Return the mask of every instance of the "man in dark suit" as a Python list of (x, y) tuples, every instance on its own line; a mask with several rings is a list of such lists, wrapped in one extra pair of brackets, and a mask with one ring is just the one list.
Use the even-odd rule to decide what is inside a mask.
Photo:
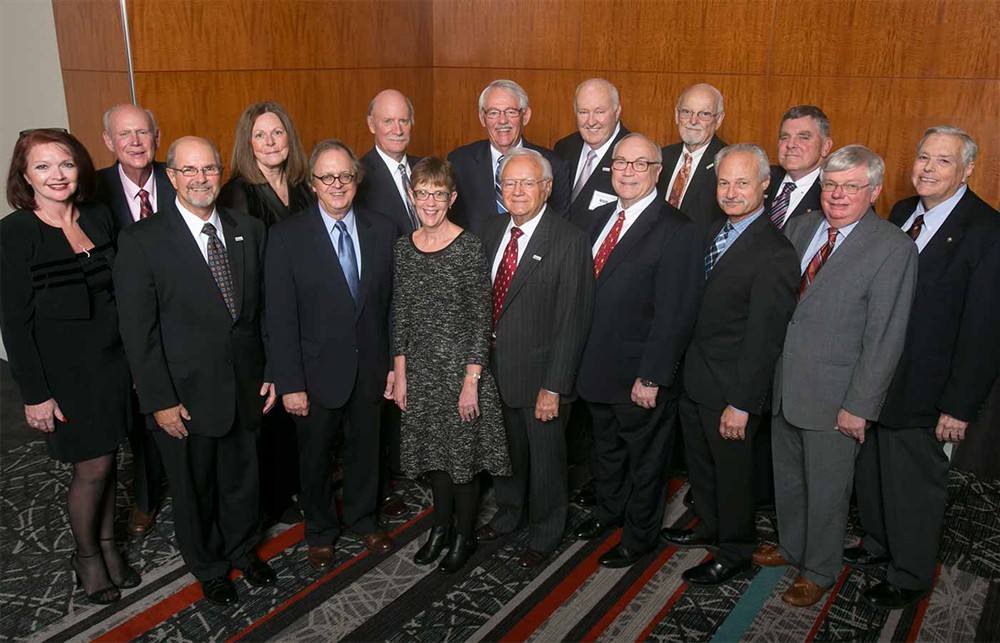
[(862, 597), (879, 608), (897, 609), (917, 601), (931, 591), (948, 493), (949, 457), (943, 443), (959, 443), (964, 437), (969, 423), (976, 420), (997, 377), (1000, 360), (1000, 214), (976, 196), (966, 183), (974, 168), (977, 146), (968, 134), (958, 128), (945, 126), (928, 128), (918, 146), (911, 179), (918, 195), (895, 204), (888, 219), (915, 240), (919, 256), (917, 286), (903, 351), (877, 424), (869, 431), (857, 464), (856, 485), (861, 524), (866, 532), (863, 546), (844, 551), (844, 561), (860, 567), (889, 566), (884, 581), (867, 590)]
[(833, 142), (830, 136), (830, 123), (824, 112), (818, 107), (810, 105), (799, 105), (791, 108), (783, 115), (779, 129), (778, 165), (771, 168), (771, 184), (765, 204), (766, 214), (779, 229), (783, 229), (789, 220), (807, 213), (820, 210), (820, 168), (832, 150)]
[(495, 314), (495, 344), (490, 365), (500, 392), (513, 470), (512, 476), (493, 478), (498, 510), (491, 522), (477, 531), (479, 541), (488, 541), (515, 530), (521, 523), (528, 503), (529, 542), (519, 561), (520, 567), (535, 568), (548, 558), (562, 538), (568, 510), (566, 448), (563, 426), (575, 393), (575, 376), (592, 315), (593, 283), (590, 243), (585, 232), (547, 211), (546, 202), (551, 189), (552, 169), (542, 155), (529, 149), (515, 149), (501, 163), (501, 185), (504, 203), (510, 217), (490, 217), (483, 232), (484, 248), (491, 263), (494, 283), (513, 261), (513, 275), (502, 297), (502, 305)]
[[(175, 191), (167, 176), (165, 164), (154, 160), (159, 141), (159, 132), (152, 113), (137, 106), (129, 105), (116, 105), (105, 112), (103, 138), (108, 149), (114, 153), (117, 159), (113, 165), (99, 171), (96, 198), (106, 204), (114, 214), (119, 230), (156, 212), (160, 204), (168, 205), (174, 201)], [(133, 457), (133, 501), (128, 524), (129, 534), (138, 537), (146, 536), (153, 526), (160, 504), (164, 474), (162, 460), (153, 438), (147, 429), (143, 415), (139, 412), (138, 399), (133, 395), (133, 424), (128, 435)]]
[(625, 521), (621, 542), (598, 560), (605, 567), (628, 567), (657, 545), (666, 499), (666, 466), (678, 396), (677, 374), (695, 322), (704, 278), (702, 247), (697, 229), (686, 216), (665, 202), (655, 188), (661, 166), (661, 150), (646, 137), (633, 133), (622, 139), (613, 150), (612, 182), (619, 201), (600, 209), (590, 236), (596, 282), (594, 316), (579, 371), (576, 388), (591, 410), (595, 435), (597, 508), (595, 517), (583, 522), (575, 533), (581, 539), (598, 537)]
[(259, 490), (256, 436), (263, 414), (276, 402), (273, 386), (266, 381), (265, 351), (262, 339), (262, 266), (265, 236), (263, 223), (245, 214), (214, 207), (221, 183), (222, 162), (214, 145), (205, 139), (187, 136), (172, 143), (167, 155), (168, 175), (178, 194), (174, 203), (161, 203), (159, 213), (127, 228), (120, 234), (114, 276), (122, 337), (142, 411), (147, 414), (171, 482), (175, 528), (180, 551), (189, 570), (200, 580), (206, 599), (219, 604), (237, 603), (236, 589), (228, 577), (231, 566), (242, 570), (248, 583), (257, 586), (275, 583), (275, 572), (253, 552), (259, 536)]
[(499, 163), (505, 155), (515, 148), (524, 147), (539, 151), (553, 167), (553, 182), (548, 207), (554, 215), (565, 216), (570, 205), (570, 186), (566, 164), (552, 151), (528, 142), (523, 138), (522, 129), (530, 122), (531, 112), (527, 94), (516, 82), (509, 80), (495, 80), (484, 89), (479, 98), (479, 118), (489, 138), (454, 149), (448, 156), (456, 175), (458, 198), (452, 210), (452, 220), (476, 235), (480, 235), (486, 220), (495, 214), (506, 214), (499, 188)]
[(687, 350), (684, 365), (684, 393), (679, 404), (690, 481), (700, 521), (693, 530), (666, 528), (660, 533), (666, 541), (681, 547), (719, 546), (715, 557), (682, 573), (686, 581), (695, 585), (718, 585), (749, 573), (756, 539), (753, 485), (754, 442), (761, 417), (768, 409), (775, 362), (781, 350), (787, 323), (795, 307), (800, 264), (793, 246), (764, 214), (763, 200), (770, 173), (767, 155), (756, 145), (745, 144), (726, 147), (715, 156), (719, 203), (728, 218), (715, 224), (705, 254), (706, 285), (692, 341)]
[(335, 541), (342, 529), (333, 500), (330, 477), (333, 434), (338, 425), (343, 426), (343, 519), (349, 529), (360, 535), (367, 549), (378, 554), (392, 551), (394, 543), (377, 523), (380, 403), (388, 385), (391, 392), (388, 320), (392, 281), (392, 247), (396, 236), (392, 226), (380, 216), (354, 206), (353, 200), (364, 169), (353, 153), (343, 142), (331, 138), (318, 144), (310, 158), (311, 184), (319, 203), (271, 227), (265, 262), (269, 350), (275, 387), (286, 409), (296, 419), (300, 461), (300, 505), (303, 510), (309, 563), (319, 571), (327, 571), (333, 566)]
[(717, 203), (715, 191), (714, 156), (727, 144), (716, 136), (717, 129), (722, 125), (725, 116), (722, 93), (710, 84), (699, 83), (685, 90), (681, 95), (676, 106), (675, 119), (681, 140), (662, 149), (663, 165), (658, 187), (661, 197), (684, 213), (696, 224), (703, 235), (707, 235), (712, 223), (725, 216)]

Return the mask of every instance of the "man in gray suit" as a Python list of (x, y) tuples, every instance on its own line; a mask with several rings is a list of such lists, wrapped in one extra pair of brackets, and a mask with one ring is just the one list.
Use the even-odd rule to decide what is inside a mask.
[(500, 184), (504, 205), (510, 216), (488, 218), (483, 229), (483, 246), (491, 263), (494, 286), (494, 346), (490, 366), (499, 387), (514, 475), (495, 478), (494, 485), (498, 510), (491, 522), (477, 531), (479, 541), (494, 540), (520, 526), (528, 500), (529, 542), (519, 561), (520, 567), (535, 568), (547, 559), (563, 537), (568, 509), (566, 450), (564, 426), (574, 394), (576, 374), (591, 322), (594, 297), (594, 281), (589, 238), (581, 229), (547, 210), (546, 202), (552, 189), (552, 167), (538, 151), (519, 147), (509, 152), (500, 167)]
[(754, 551), (753, 562), (764, 566), (791, 565), (799, 567), (799, 576), (781, 598), (793, 606), (813, 606), (834, 583), (839, 572), (856, 456), (868, 425), (878, 417), (902, 350), (916, 279), (918, 253), (914, 244), (900, 229), (877, 216), (871, 206), (880, 193), (884, 171), (883, 160), (862, 145), (850, 145), (832, 154), (821, 172), (822, 210), (790, 220), (785, 231), (798, 252), (802, 274), (799, 289), (799, 301), (788, 327), (784, 346), (775, 375), (772, 436), (779, 546), (760, 546)]

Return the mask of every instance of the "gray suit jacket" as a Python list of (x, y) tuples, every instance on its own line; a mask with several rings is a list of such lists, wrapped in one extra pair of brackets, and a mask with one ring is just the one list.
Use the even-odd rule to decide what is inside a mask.
[[(788, 325), (783, 351), (776, 370), (773, 410), (775, 415), (782, 411), (791, 425), (810, 430), (835, 430), (837, 413), (842, 408), (855, 415), (873, 421), (877, 419), (903, 347), (916, 280), (918, 256), (916, 246), (905, 233), (869, 210), (842, 244), (830, 257), (801, 298)], [(786, 231), (801, 260), (817, 228), (827, 223), (820, 210), (789, 220)]]

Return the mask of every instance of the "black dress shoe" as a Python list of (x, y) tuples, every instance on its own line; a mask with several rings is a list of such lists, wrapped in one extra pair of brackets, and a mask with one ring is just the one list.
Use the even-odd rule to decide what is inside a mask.
[(750, 560), (736, 566), (728, 566), (718, 561), (713, 559), (684, 571), (682, 575), (685, 581), (692, 585), (703, 586), (717, 586), (736, 578), (743, 578), (749, 576), (753, 569)]
[(619, 544), (607, 552), (599, 558), (599, 564), (607, 568), (620, 568), (629, 567), (648, 553), (648, 550), (636, 550)]
[(475, 535), (478, 542), (491, 542), (500, 538), (505, 535), (493, 529), (491, 525), (485, 523), (476, 530)]
[(235, 605), (239, 600), (235, 586), (232, 581), (224, 576), (201, 582), (204, 597), (209, 601), (218, 605)]
[(271, 566), (255, 557), (247, 568), (241, 570), (247, 582), (254, 587), (260, 587), (272, 585), (276, 582), (277, 578), (276, 574)]
[(543, 552), (531, 549), (524, 550), (519, 558), (518, 563), (521, 568), (528, 569), (533, 569), (544, 563), (550, 556), (552, 552)]
[(674, 545), (680, 548), (701, 548), (717, 550), (717, 542), (709, 537), (698, 534), (693, 530), (687, 529), (663, 528), (660, 533), (661, 540)]
[(391, 493), (380, 500), (380, 512), (387, 517), (397, 518), (405, 515), (409, 513), (409, 509), (401, 496), (395, 493)]
[(890, 557), (886, 555), (881, 556), (871, 553), (862, 546), (843, 549), (843, 562), (850, 566), (865, 569), (882, 567), (886, 565), (890, 562)]
[(438, 568), (441, 572), (450, 574), (456, 572), (464, 566), (477, 548), (477, 541), (475, 535), (467, 537), (455, 532), (451, 540), (449, 551), (442, 559)]
[(582, 507), (592, 507), (596, 505), (596, 489), (593, 480), (590, 480), (579, 489), (570, 502)]
[(450, 528), (445, 526), (432, 526), (427, 542), (416, 552), (413, 559), (416, 564), (423, 565), (428, 565), (436, 562), (441, 553), (450, 539)]
[(682, 500), (684, 505), (689, 508), (694, 508), (694, 504), (693, 493), (692, 489), (689, 487)]
[(612, 526), (601, 522), (595, 516), (580, 524), (574, 532), (574, 536), (580, 540), (588, 540), (603, 536), (611, 532)]
[(889, 582), (884, 581), (864, 592), (863, 597), (867, 602), (876, 607), (884, 609), (900, 609), (918, 602), (931, 593), (931, 590), (916, 590), (904, 589)]

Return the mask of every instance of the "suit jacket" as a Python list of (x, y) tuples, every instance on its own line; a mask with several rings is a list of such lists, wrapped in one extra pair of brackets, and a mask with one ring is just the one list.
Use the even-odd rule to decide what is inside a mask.
[[(781, 352), (787, 325), (796, 304), (799, 278), (799, 260), (793, 246), (769, 220), (765, 211), (742, 233), (717, 262), (706, 282), (694, 334), (684, 362), (684, 388), (688, 396), (697, 403), (720, 411), (729, 405), (746, 412), (760, 414), (769, 409), (772, 380), (776, 361)], [(720, 231), (724, 222), (719, 220), (710, 231), (712, 239)]]
[[(725, 216), (718, 204), (716, 196), (717, 179), (714, 167), (714, 158), (717, 152), (728, 145), (716, 136), (713, 136), (699, 165), (694, 170), (690, 178), (688, 187), (678, 208), (697, 225), (703, 236), (707, 235), (712, 224)], [(657, 188), (661, 198), (666, 199), (669, 193), (671, 175), (684, 149), (684, 142), (679, 142), (662, 148), (663, 164)]]
[[(966, 422), (977, 418), (1000, 368), (1000, 300), (1000, 214), (968, 189), (943, 224), (920, 253), (917, 283), (904, 350), (888, 393), (879, 421), (885, 425), (899, 427), (920, 427), (935, 426), (941, 411)], [(901, 227), (917, 207), (918, 197), (912, 197), (895, 204), (889, 221)]]
[[(120, 163), (116, 161), (113, 165), (98, 171), (98, 184), (95, 199), (104, 203), (112, 210), (119, 230), (126, 228), (135, 222), (133, 218), (123, 189), (118, 167)], [(175, 190), (166, 173), (166, 164), (154, 160), (153, 171), (156, 189), (158, 210), (162, 210), (169, 204), (173, 204), (176, 195)]]
[[(611, 182), (611, 173), (612, 151), (615, 144), (631, 132), (622, 124), (608, 150), (593, 171), (577, 198), (570, 204), (568, 219), (586, 231), (591, 229), (593, 213), (599, 208), (590, 209), (590, 204), (596, 190), (612, 196), (616, 195)], [(554, 152), (566, 163), (571, 195), (580, 161), (580, 156), (585, 143), (579, 132), (575, 132), (554, 143)]]
[[(841, 408), (857, 416), (875, 421), (879, 416), (884, 399), (902, 350), (917, 274), (917, 253), (915, 244), (896, 227), (869, 210), (828, 260), (799, 301), (788, 327), (783, 350), (775, 375), (774, 414), (783, 411), (788, 422), (800, 428), (814, 430), (835, 430), (837, 414)], [(790, 221), (785, 231), (801, 260), (817, 228), (827, 223), (821, 210)]]
[[(448, 156), (448, 160), (452, 163), (456, 177), (458, 196), (451, 215), (452, 221), (480, 236), (486, 220), (497, 213), (495, 179), (495, 170), (492, 160), (490, 140), (484, 139), (455, 149)], [(548, 201), (548, 211), (559, 216), (565, 216), (569, 208), (571, 190), (566, 164), (552, 151), (522, 139), (523, 146), (541, 153), (552, 164), (553, 174), (552, 192)]]
[[(406, 205), (399, 193), (394, 177), (374, 147), (359, 159), (364, 167), (365, 175), (363, 180), (358, 186), (354, 203), (364, 208), (378, 213), (393, 223), (397, 236), (406, 235), (414, 231)], [(410, 170), (419, 161), (420, 157), (406, 155)]]
[[(545, 210), (526, 248), (521, 249), (520, 260), (509, 287), (495, 329), (494, 375), (504, 404), (517, 408), (534, 408), (540, 388), (559, 393), (563, 403), (575, 397), (576, 373), (591, 321), (594, 295), (593, 267), (588, 236), (580, 229)], [(491, 266), (500, 248), (510, 217), (492, 217), (486, 221), (483, 233), (483, 244)]]
[(355, 305), (318, 205), (313, 206), (273, 226), (270, 232), (265, 261), (269, 353), (272, 357), (272, 373), (278, 394), (306, 391), (311, 401), (328, 408), (338, 408), (344, 405), (355, 390), (372, 402), (381, 399), (390, 365), (388, 316), (392, 285), (392, 251), (396, 230), (383, 218), (359, 207), (354, 207), (361, 257), (360, 302)]
[[(685, 215), (665, 202), (659, 194), (620, 239), (608, 258), (595, 284), (594, 317), (581, 362), (577, 387), (580, 396), (592, 403), (629, 403), (635, 378), (650, 379), (666, 390), (674, 386), (684, 352), (691, 338), (704, 282), (704, 258), (698, 229)], [(617, 202), (600, 208), (590, 235), (591, 247), (610, 218), (616, 215)]]
[(262, 296), (263, 256), (266, 233), (263, 223), (241, 213), (218, 208), (234, 283), (237, 316), (234, 322), (206, 262), (174, 202), (161, 205), (156, 216), (140, 221), (120, 232), (114, 274), (121, 333), (143, 414), (183, 404), (192, 416), (185, 424), (190, 433), (214, 437), (222, 436), (232, 428), (235, 414), (241, 427), (251, 431), (260, 425), (264, 400), (258, 395), (265, 376), (265, 352), (262, 337)]
[[(793, 219), (805, 214), (816, 211), (821, 211), (820, 191), (820, 180), (818, 176), (814, 183), (806, 193), (785, 221), (785, 227)], [(777, 195), (781, 193), (781, 185), (787, 173), (781, 166), (771, 165), (770, 183), (765, 200), (765, 214), (769, 216), (772, 204)]]

